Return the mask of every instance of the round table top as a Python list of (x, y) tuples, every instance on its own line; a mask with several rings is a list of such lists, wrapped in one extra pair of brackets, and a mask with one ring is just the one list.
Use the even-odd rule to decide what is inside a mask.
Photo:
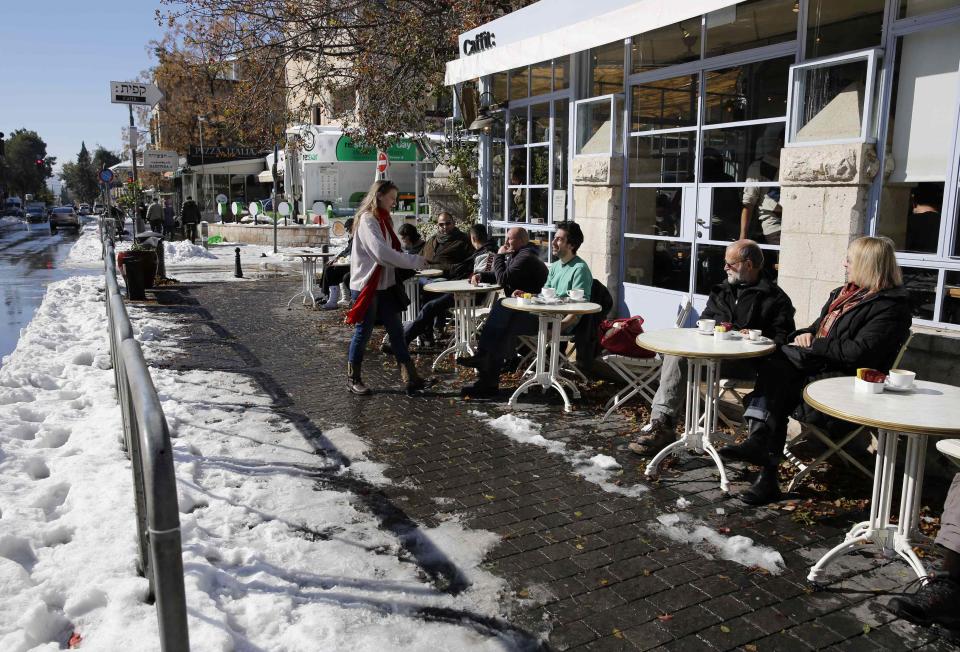
[(898, 432), (947, 436), (960, 434), (960, 387), (926, 381), (915, 381), (914, 389), (904, 392), (884, 391), (878, 394), (859, 393), (855, 391), (854, 376), (822, 379), (809, 384), (804, 390), (803, 397), (806, 402), (821, 412), (851, 422)]
[(517, 298), (510, 297), (503, 300), (502, 304), (506, 307), (514, 310), (534, 313), (563, 315), (574, 314), (590, 314), (599, 312), (603, 309), (599, 304), (585, 301), (553, 304), (536, 304), (532, 303), (524, 304), (520, 304)]
[(333, 258), (337, 257), (337, 253), (333, 252), (284, 252), (288, 255), (291, 255), (303, 258)]
[(484, 293), (499, 290), (502, 286), (494, 284), (487, 284), (473, 285), (467, 280), (454, 280), (450, 281), (440, 281), (427, 284), (422, 289), (429, 292), (442, 293)]
[(755, 344), (735, 332), (731, 339), (719, 340), (711, 334), (704, 335), (696, 328), (671, 328), (643, 333), (637, 336), (636, 341), (639, 346), (648, 350), (664, 354), (674, 355), (686, 358), (719, 359), (750, 358), (766, 356), (774, 351), (777, 346), (772, 342), (765, 344)]
[(426, 278), (433, 278), (442, 276), (443, 274), (442, 270), (434, 269), (424, 269), (417, 272), (416, 276)]

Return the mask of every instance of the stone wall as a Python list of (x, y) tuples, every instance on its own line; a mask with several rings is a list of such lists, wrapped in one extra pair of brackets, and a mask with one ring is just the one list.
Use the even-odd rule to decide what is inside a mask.
[(622, 180), (622, 157), (589, 156), (574, 158), (572, 164), (574, 209), (577, 222), (584, 232), (584, 242), (578, 253), (590, 267), (593, 277), (605, 285), (613, 297), (615, 306), (619, 302)]
[[(238, 242), (268, 246), (273, 246), (273, 225), (250, 225), (213, 223), (208, 225), (208, 236), (220, 235), (227, 242)], [(330, 242), (328, 226), (307, 225), (287, 226), (277, 226), (277, 243), (279, 247), (317, 247)]]

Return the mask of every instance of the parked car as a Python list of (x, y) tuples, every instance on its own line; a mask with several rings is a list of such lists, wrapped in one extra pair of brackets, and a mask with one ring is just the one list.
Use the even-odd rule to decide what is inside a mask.
[(93, 213), (97, 215), (102, 215), (105, 211), (105, 206), (99, 202), (95, 202), (93, 205)]
[(47, 220), (47, 209), (44, 203), (32, 203), (27, 205), (25, 212), (25, 215), (28, 222), (33, 223), (41, 223)]
[(52, 233), (57, 231), (57, 229), (67, 227), (73, 228), (76, 232), (80, 230), (80, 217), (72, 206), (62, 206), (53, 209), (50, 216), (50, 229)]
[(85, 203), (81, 203), (78, 208), (78, 213), (82, 216), (89, 215), (91, 212), (90, 205)]

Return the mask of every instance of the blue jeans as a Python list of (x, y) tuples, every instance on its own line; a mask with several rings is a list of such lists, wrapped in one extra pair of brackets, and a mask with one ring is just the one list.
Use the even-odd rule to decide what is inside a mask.
[[(374, 326), (378, 320), (383, 324), (389, 336), (391, 347), (398, 361), (403, 365), (411, 359), (404, 336), (402, 322), (400, 316), (400, 309), (390, 289), (377, 291), (373, 300), (370, 305), (362, 322), (355, 325), (355, 330), (349, 346), (348, 361), (354, 364), (362, 363), (365, 348), (371, 336)], [(355, 290), (351, 292), (354, 302), (361, 292)]]

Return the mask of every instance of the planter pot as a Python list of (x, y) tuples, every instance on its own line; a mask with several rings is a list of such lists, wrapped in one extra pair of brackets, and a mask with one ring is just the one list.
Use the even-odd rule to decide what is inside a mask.
[(157, 269), (157, 253), (149, 250), (121, 251), (117, 256), (117, 264), (126, 282), (128, 299), (135, 300), (145, 300), (144, 289), (154, 288), (154, 280)]

